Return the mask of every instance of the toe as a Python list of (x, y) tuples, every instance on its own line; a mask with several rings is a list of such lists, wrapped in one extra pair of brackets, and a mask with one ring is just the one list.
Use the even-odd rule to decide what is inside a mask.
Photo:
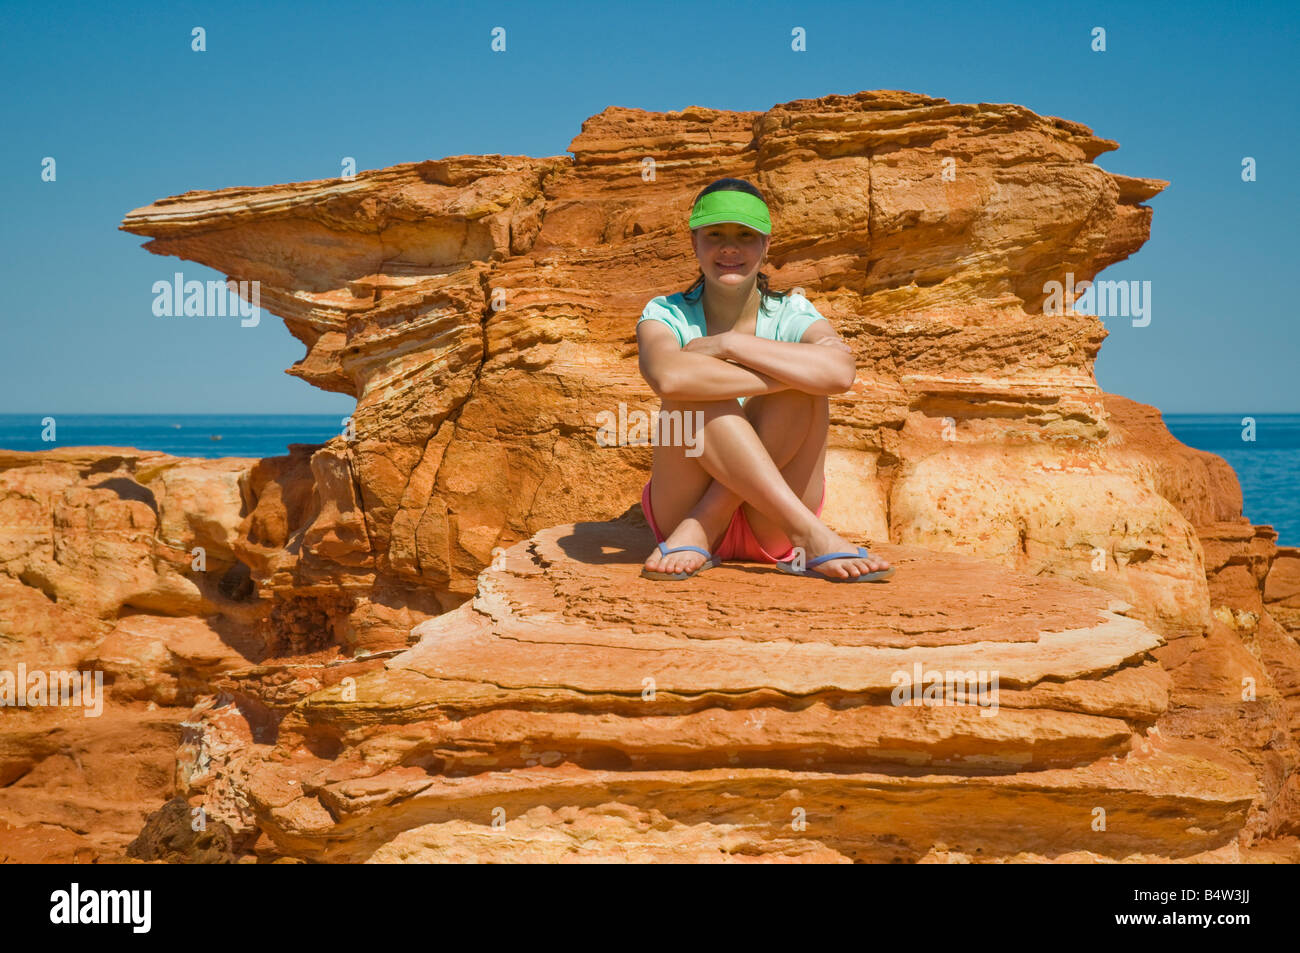
[(697, 554), (675, 554), (668, 558), (668, 572), (673, 573), (685, 573), (693, 571), (703, 561)]

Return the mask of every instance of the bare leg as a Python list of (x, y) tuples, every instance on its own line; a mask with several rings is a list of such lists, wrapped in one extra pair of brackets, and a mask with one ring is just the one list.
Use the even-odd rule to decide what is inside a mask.
[[(713, 551), (737, 506), (743, 503), (756, 536), (767, 549), (782, 550), (793, 544), (804, 548), (808, 558), (853, 548), (811, 513), (821, 497), (828, 413), (826, 397), (788, 390), (750, 398), (742, 411), (737, 401), (689, 402), (664, 401), (664, 410), (702, 411), (701, 456), (687, 457), (682, 447), (656, 447), (650, 502), (661, 530), (680, 520), (666, 541), (668, 547), (696, 545)], [(846, 577), (888, 567), (888, 562), (875, 557), (830, 560), (817, 568), (828, 575)], [(645, 562), (648, 569), (669, 572), (689, 571), (704, 561), (701, 555), (689, 551), (661, 558), (657, 548)]]
[[(691, 545), (715, 551), (736, 509), (743, 501), (739, 496), (711, 476), (701, 463), (701, 456), (686, 456), (683, 447), (657, 446), (651, 484), (651, 506), (661, 532), (675, 526), (664, 540), (668, 548)], [(800, 453), (800, 441), (807, 443), (818, 438), (808, 428), (813, 397), (800, 392), (789, 390), (749, 398), (744, 406), (744, 413), (773, 462), (786, 466)], [(688, 571), (703, 563), (703, 556), (690, 551), (662, 557), (656, 547), (645, 563), (647, 569), (666, 572)], [(705, 410), (701, 404), (664, 400), (661, 412)], [(822, 472), (818, 469), (816, 486), (800, 486), (801, 496), (812, 500), (813, 507), (820, 500)], [(714, 402), (739, 408), (736, 400)], [(800, 467), (807, 482), (807, 467)], [(824, 444), (825, 432), (819, 436)]]

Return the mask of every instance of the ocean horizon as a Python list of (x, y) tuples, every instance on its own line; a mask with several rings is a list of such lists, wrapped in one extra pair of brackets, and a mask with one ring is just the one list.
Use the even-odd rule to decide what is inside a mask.
[[(201, 458), (246, 457), (257, 458), (286, 455), (290, 444), (322, 444), (344, 431), (344, 414), (4, 414), (0, 416), (0, 450), (41, 451), (61, 447), (100, 446), (128, 447)], [(1278, 544), (1300, 547), (1300, 414), (1161, 414), (1170, 432), (1183, 444), (1222, 456), (1235, 471), (1242, 486), (1245, 515), (1252, 523), (1272, 525), (1279, 534)], [(56, 418), (56, 441), (43, 441), (43, 417)], [(1254, 419), (1254, 441), (1250, 440), (1242, 418)]]
[[(130, 447), (184, 456), (209, 458), (285, 456), (290, 444), (322, 444), (343, 432), (345, 414), (55, 414), (0, 414), (0, 450), (44, 451), (55, 447), (98, 446)], [(56, 441), (44, 441), (42, 419), (48, 416), (56, 421)]]

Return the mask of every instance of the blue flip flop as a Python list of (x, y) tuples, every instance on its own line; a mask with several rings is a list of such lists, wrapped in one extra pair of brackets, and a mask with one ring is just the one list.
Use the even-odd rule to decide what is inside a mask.
[(682, 546), (670, 550), (666, 548), (666, 543), (660, 541), (658, 548), (662, 556), (684, 551), (693, 551), (706, 556), (705, 562), (691, 572), (667, 573), (648, 570), (643, 567), (641, 571), (641, 577), (658, 580), (682, 580), (719, 565), (722, 561), (704, 549), (694, 546)]
[(793, 560), (778, 562), (777, 567), (782, 573), (825, 579), (832, 582), (876, 582), (889, 578), (894, 572), (895, 567), (862, 574), (856, 577), (851, 576), (843, 578), (829, 576), (813, 570), (813, 566), (835, 559), (857, 557), (868, 558), (872, 555), (863, 547), (859, 546), (856, 552), (843, 552), (824, 555), (807, 562), (805, 570), (801, 572), (793, 569)]

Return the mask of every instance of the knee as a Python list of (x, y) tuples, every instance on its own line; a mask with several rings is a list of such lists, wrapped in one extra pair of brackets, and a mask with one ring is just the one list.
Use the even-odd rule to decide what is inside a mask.
[(826, 426), (829, 422), (829, 397), (825, 395), (807, 395), (812, 398), (813, 418), (813, 422), (814, 426)]
[(682, 414), (700, 412), (704, 415), (704, 419), (711, 419), (721, 415), (742, 413), (742, 407), (736, 399), (730, 398), (715, 400), (702, 400), (698, 401), (666, 399), (661, 399), (660, 415)]
[(791, 401), (792, 412), (799, 414), (801, 419), (806, 417), (811, 428), (829, 421), (829, 398), (825, 395), (810, 394), (797, 391), (787, 391), (782, 393), (793, 395), (796, 399)]
[(824, 404), (826, 398), (792, 389), (788, 389), (752, 398), (747, 403), (746, 408), (757, 431), (774, 430), (787, 431), (791, 429), (804, 430), (816, 421), (819, 402)]
[(788, 388), (756, 398), (770, 403), (775, 406), (787, 406), (796, 407), (810, 405), (815, 396), (793, 388)]

